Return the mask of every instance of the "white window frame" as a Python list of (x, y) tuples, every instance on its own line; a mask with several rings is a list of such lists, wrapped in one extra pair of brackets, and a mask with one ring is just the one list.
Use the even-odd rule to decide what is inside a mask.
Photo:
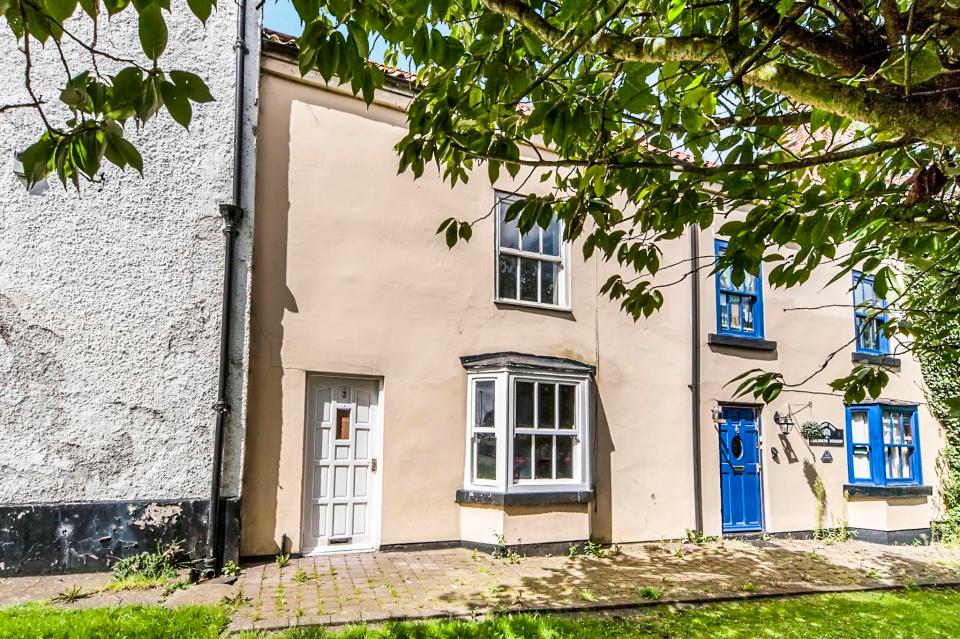
[[(518, 249), (501, 247), (501, 211), (517, 200), (522, 199), (521, 195), (498, 192), (495, 195), (496, 214), (494, 218), (495, 229), (494, 238), (494, 301), (498, 303), (566, 311), (571, 310), (571, 299), (570, 295), (571, 283), (570, 271), (571, 255), (571, 243), (564, 239), (565, 227), (564, 223), (558, 220), (559, 255), (554, 256), (522, 250), (522, 233)], [(527, 259), (558, 264), (557, 289), (557, 304), (519, 299), (519, 261), (518, 266), (517, 298), (502, 297), (500, 291), (499, 263), (501, 254)], [(542, 278), (537, 277), (538, 301), (541, 295)]]
[[(572, 492), (591, 490), (592, 472), (590, 461), (590, 443), (592, 439), (592, 388), (590, 376), (586, 374), (531, 370), (508, 367), (499, 370), (468, 373), (468, 385), (464, 485), (466, 489), (503, 493)], [(542, 382), (575, 386), (576, 407), (574, 435), (557, 435), (575, 437), (573, 479), (534, 479), (513, 481), (513, 442), (515, 431), (516, 381)], [(474, 451), (476, 430), (474, 425), (476, 382), (495, 380), (495, 431), (497, 438), (496, 481), (476, 480)], [(558, 429), (525, 429), (520, 434), (556, 434)], [(534, 406), (538, 403), (535, 391)], [(559, 401), (559, 392), (555, 401)]]

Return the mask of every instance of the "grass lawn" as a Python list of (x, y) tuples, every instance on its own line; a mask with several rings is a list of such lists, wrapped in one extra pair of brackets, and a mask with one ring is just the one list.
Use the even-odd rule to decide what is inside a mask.
[[(660, 606), (628, 618), (608, 619), (586, 616), (578, 618), (535, 615), (510, 615), (481, 622), (435, 621), (420, 623), (396, 623), (370, 628), (356, 627), (330, 633), (321, 628), (291, 630), (271, 637), (286, 639), (639, 639), (749, 638), (818, 639), (910, 639), (932, 637), (960, 637), (960, 591), (916, 589), (907, 591), (839, 594), (716, 605), (680, 610)], [(223, 608), (182, 608), (173, 610), (139, 606), (62, 611), (48, 606), (29, 605), (0, 610), (0, 639), (19, 638), (131, 639), (136, 638), (200, 639), (217, 637), (228, 619)], [(266, 636), (258, 633), (243, 633), (237, 637), (247, 639)]]
[(31, 604), (0, 609), (0, 639), (162, 639), (216, 639), (229, 620), (226, 611), (217, 607), (185, 607), (172, 610), (157, 606), (130, 606), (65, 610), (46, 605)]

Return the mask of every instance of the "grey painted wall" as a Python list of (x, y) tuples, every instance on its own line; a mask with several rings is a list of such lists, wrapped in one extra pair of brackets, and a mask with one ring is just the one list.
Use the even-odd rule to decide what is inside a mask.
[[(161, 65), (196, 72), (206, 80), (217, 102), (197, 106), (189, 134), (164, 115), (148, 123), (141, 135), (129, 132), (145, 158), (145, 177), (108, 168), (101, 183), (83, 185), (80, 194), (55, 182), (41, 195), (28, 194), (13, 174), (13, 151), (25, 148), (42, 130), (36, 113), (20, 110), (0, 114), (0, 495), (0, 504), (207, 496), (217, 375), (223, 239), (217, 203), (229, 200), (231, 193), (237, 4), (222, 1), (204, 29), (178, 2), (168, 20), (171, 40)], [(245, 396), (247, 303), (251, 247), (255, 106), (259, 44), (258, 16), (251, 1), (248, 16), (247, 174), (243, 206), (249, 211), (239, 236), (230, 394), (233, 411), (228, 428), (224, 493), (238, 494)], [(3, 104), (26, 101), (21, 56), (8, 32), (0, 38), (0, 94)], [(37, 52), (33, 82), (43, 97), (55, 99), (63, 79), (54, 47)], [(108, 50), (140, 53), (135, 24), (126, 16), (101, 30), (100, 46)]]

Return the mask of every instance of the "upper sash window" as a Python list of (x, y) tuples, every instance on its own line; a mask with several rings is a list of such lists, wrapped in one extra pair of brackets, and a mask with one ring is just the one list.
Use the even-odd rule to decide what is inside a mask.
[[(746, 272), (744, 280), (739, 286), (733, 282), (732, 268), (728, 268), (716, 272), (717, 304), (717, 329), (720, 334), (725, 334), (758, 339), (763, 337), (762, 283), (760, 279)], [(716, 256), (723, 255), (728, 243), (717, 240), (716, 245)]]
[(874, 289), (874, 277), (855, 271), (853, 275), (853, 290), (856, 345), (856, 350), (863, 353), (884, 355), (889, 354), (889, 339), (883, 334), (882, 326), (887, 320), (886, 305), (885, 301), (878, 299)]
[(519, 198), (511, 196), (498, 195), (496, 262), (497, 266), (496, 289), (496, 299), (500, 301), (561, 308), (569, 308), (569, 244), (563, 240), (563, 225), (555, 216), (545, 228), (536, 225), (525, 233), (521, 233), (516, 219), (507, 221), (507, 209)]

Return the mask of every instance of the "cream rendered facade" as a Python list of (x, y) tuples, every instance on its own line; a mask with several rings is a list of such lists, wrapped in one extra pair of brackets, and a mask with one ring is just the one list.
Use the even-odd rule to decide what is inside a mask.
[[(301, 553), (305, 519), (305, 443), (310, 381), (314, 376), (374, 380), (379, 390), (380, 430), (374, 479), (379, 493), (374, 547), (444, 542), (494, 544), (499, 534), (509, 543), (538, 544), (589, 539), (624, 542), (684, 537), (701, 509), (705, 534), (721, 534), (720, 452), (713, 408), (734, 401), (728, 380), (752, 367), (777, 367), (789, 380), (805, 377), (854, 334), (851, 308), (787, 309), (849, 303), (849, 284), (826, 284), (832, 274), (825, 270), (800, 289), (764, 292), (765, 338), (776, 342), (776, 349), (763, 351), (707, 343), (717, 327), (714, 277), (702, 271), (700, 329), (701, 390), (699, 443), (702, 502), (697, 505), (691, 407), (692, 342), (690, 282), (668, 288), (663, 310), (636, 323), (598, 291), (616, 265), (582, 258), (575, 243), (568, 269), (570, 311), (495, 302), (495, 216), (476, 223), (472, 240), (449, 251), (435, 231), (443, 218), (476, 219), (492, 210), (496, 193), (484, 175), (452, 189), (430, 170), (419, 180), (398, 172), (394, 145), (404, 133), (406, 93), (399, 87), (382, 89), (371, 107), (313, 73), (302, 79), (287, 50), (265, 46), (261, 72), (257, 157), (256, 204), (260, 213), (255, 230), (249, 401), (242, 504), (241, 553), (247, 555), (274, 554), (279, 548)], [(506, 351), (572, 360), (594, 367), (588, 449), (593, 495), (583, 503), (473, 503), (458, 499), (467, 465), (468, 374), (459, 358)], [(770, 407), (755, 407), (761, 433), (762, 529), (769, 533), (809, 531), (815, 527), (817, 501), (812, 487), (818, 475), (826, 486), (826, 526), (846, 523), (865, 532), (926, 531), (938, 515), (936, 460), (944, 437), (925, 405), (917, 363), (906, 357), (884, 396), (917, 404), (924, 480), (933, 495), (843, 497), (848, 478), (846, 448), (809, 447), (797, 428), (782, 436), (773, 420), (774, 411), (843, 427), (846, 417), (842, 398), (829, 392), (825, 382), (850, 371), (851, 346), (800, 392), (786, 390)], [(536, 177), (523, 184), (522, 175), (496, 183), (497, 192), (545, 192)], [(688, 237), (665, 245), (662, 264), (678, 263), (691, 255)], [(712, 255), (716, 233), (706, 229), (698, 239), (703, 255)], [(682, 271), (662, 274), (667, 283)]]

